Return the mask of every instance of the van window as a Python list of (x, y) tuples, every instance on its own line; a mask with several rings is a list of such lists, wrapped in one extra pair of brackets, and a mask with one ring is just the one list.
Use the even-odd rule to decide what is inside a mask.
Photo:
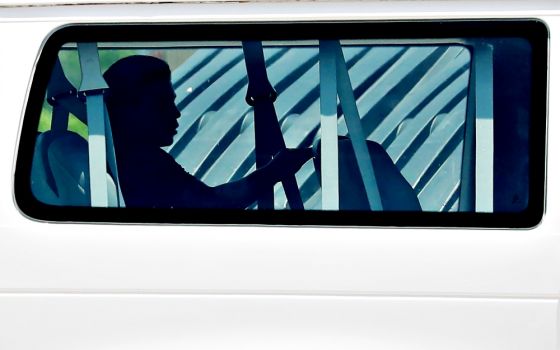
[[(440, 23), (448, 31), (437, 31), (433, 23), (366, 23), (245, 25), (105, 26), (75, 26), (63, 28), (50, 38), (41, 54), (25, 118), (16, 177), (16, 198), (23, 212), (31, 210), (34, 217), (61, 220), (156, 222), (266, 223), (426, 226), (533, 226), (541, 219), (544, 199), (544, 148), (546, 112), (546, 28), (537, 21), (514, 22)], [(398, 29), (381, 38), (374, 29)]]

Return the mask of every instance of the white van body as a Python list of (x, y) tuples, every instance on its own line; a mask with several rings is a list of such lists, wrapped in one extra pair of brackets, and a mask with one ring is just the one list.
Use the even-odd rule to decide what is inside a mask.
[[(50, 1), (20, 2), (1, 0), (0, 7), (0, 98), (2, 109), (0, 139), (0, 350), (244, 349), (424, 349), (553, 350), (559, 348), (560, 316), (560, 186), (560, 120), (560, 30), (560, 3), (555, 0), (429, 1), (350, 1), (346, 2), (248, 1), (152, 1), (148, 2), (102, 1), (86, 2)], [(13, 175), (23, 110), (38, 54), (45, 39), (54, 29), (69, 23), (172, 22), (232, 22), (324, 20), (439, 19), (447, 18), (539, 18), (550, 29), (549, 100), (546, 212), (540, 225), (529, 230), (358, 228), (182, 225), (134, 225), (47, 223), (27, 218), (18, 209), (14, 200)]]

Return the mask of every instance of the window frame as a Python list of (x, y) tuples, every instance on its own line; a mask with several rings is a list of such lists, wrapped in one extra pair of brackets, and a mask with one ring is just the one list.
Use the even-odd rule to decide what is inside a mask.
[[(456, 20), (321, 22), (227, 23), (182, 23), (68, 24), (54, 31), (46, 40), (41, 50), (36, 66), (23, 119), (14, 177), (14, 195), (17, 206), (24, 215), (33, 219), (52, 222), (115, 223), (222, 224), (264, 224), (332, 226), (448, 227), (513, 228), (532, 228), (539, 224), (544, 214), (545, 199), (546, 131), (547, 117), (548, 29), (542, 21), (534, 19), (488, 20), (473, 19), (469, 20)], [(63, 44), (71, 42), (137, 42), (243, 40), (282, 40), (333, 39), (370, 39), (395, 43), (438, 43), (470, 45), (469, 41), (461, 38), (475, 39), (493, 37), (511, 37), (528, 39), (532, 46), (532, 74), (529, 143), (529, 195), (527, 209), (521, 212), (457, 212), (453, 213), (419, 212), (323, 211), (184, 209), (61, 207), (44, 204), (34, 197), (30, 184), (31, 162), (35, 145), (36, 131), (49, 76), (41, 72), (50, 71)]]

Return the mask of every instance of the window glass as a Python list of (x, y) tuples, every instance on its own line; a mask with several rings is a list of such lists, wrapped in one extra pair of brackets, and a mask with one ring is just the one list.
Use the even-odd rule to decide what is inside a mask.
[[(149, 40), (63, 40), (50, 48), (49, 73), (37, 93), (42, 96), (38, 115), (25, 121), (34, 131), (26, 175), (28, 194), (40, 206), (83, 214), (90, 208), (127, 213), (152, 211), (157, 221), (179, 213), (199, 212), (211, 218), (213, 211), (223, 213), (270, 212), (299, 213), (295, 223), (306, 223), (304, 213), (355, 213), (363, 218), (371, 211), (393, 215), (400, 212), (421, 221), (430, 213), (511, 214), (527, 212), (539, 186), (529, 164), (539, 166), (532, 134), (544, 125), (544, 116), (534, 114), (544, 110), (534, 88), (542, 77), (535, 73), (536, 45), (533, 37), (453, 36), (446, 38), (330, 38), (314, 37), (244, 40), (242, 25), (229, 27), (240, 32), (237, 41), (225, 35), (223, 39), (157, 41)], [(170, 221), (198, 222), (196, 217)]]

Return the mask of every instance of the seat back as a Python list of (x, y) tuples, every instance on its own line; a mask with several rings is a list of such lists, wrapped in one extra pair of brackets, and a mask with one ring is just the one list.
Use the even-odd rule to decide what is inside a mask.
[[(75, 133), (68, 131), (47, 131), (38, 136), (33, 160), (31, 177), (33, 193), (38, 200), (47, 204), (63, 206), (90, 206), (89, 164), (88, 147), (87, 141)], [(107, 174), (107, 182), (109, 201), (109, 207), (117, 207), (117, 192), (115, 184), (111, 176)]]
[[(382, 146), (375, 142), (367, 140), (366, 142), (377, 181), (381, 202), (384, 211), (421, 211), (421, 206), (412, 186), (405, 179)], [(369, 204), (364, 186), (350, 139), (339, 137), (338, 145), (339, 157), (339, 210), (370, 210)], [(316, 154), (315, 163), (315, 168), (320, 179), (320, 142), (314, 146)]]

